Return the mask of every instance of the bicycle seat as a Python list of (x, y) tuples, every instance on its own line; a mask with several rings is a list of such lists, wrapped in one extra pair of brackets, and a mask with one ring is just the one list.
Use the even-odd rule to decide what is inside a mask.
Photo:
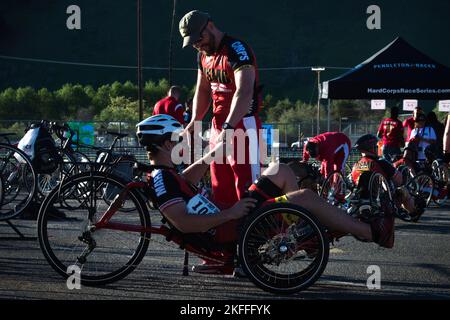
[(129, 135), (125, 133), (121, 133), (112, 131), (107, 131), (107, 134), (111, 135), (116, 136), (120, 139), (121, 138), (127, 137)]

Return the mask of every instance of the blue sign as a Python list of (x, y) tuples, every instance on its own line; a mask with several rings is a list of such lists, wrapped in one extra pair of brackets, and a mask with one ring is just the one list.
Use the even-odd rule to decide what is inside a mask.
[(270, 148), (272, 146), (273, 142), (273, 125), (269, 124), (263, 124), (261, 128), (265, 130), (263, 137), (266, 141), (267, 145)]

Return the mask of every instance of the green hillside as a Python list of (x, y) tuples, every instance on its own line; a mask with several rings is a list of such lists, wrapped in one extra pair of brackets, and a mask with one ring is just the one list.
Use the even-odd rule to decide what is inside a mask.
[[(374, 2), (368, 0), (354, 1), (291, 1), (287, 0), (269, 1), (204, 1), (178, 0), (173, 55), (174, 67), (195, 68), (195, 51), (191, 48), (182, 51), (177, 25), (180, 18), (190, 9), (201, 9), (209, 12), (220, 29), (243, 39), (254, 48), (260, 68), (322, 65), (336, 67), (353, 67), (400, 35), (416, 47), (442, 63), (450, 66), (450, 44), (447, 33), (450, 29), (450, 21), (447, 16), (450, 11), (450, 1), (376, 1), (381, 8), (381, 30), (369, 31), (366, 26), (366, 8)], [(1, 0), (0, 5), (0, 55), (85, 63), (132, 66), (136, 64), (136, 0)], [(132, 69), (94, 67), (19, 61), (0, 58), (0, 90), (10, 87), (28, 86), (55, 89), (68, 82), (95, 85), (130, 80), (136, 83), (136, 72)], [(169, 62), (169, 45), (173, 0), (143, 0), (144, 38), (144, 67), (167, 67)], [(260, 77), (266, 92), (278, 97), (299, 98), (307, 102), (314, 101), (315, 74), (308, 70), (281, 70), (275, 71), (261, 71)], [(80, 6), (82, 29), (74, 31), (66, 29), (66, 8), (73, 4)], [(195, 83), (195, 71), (174, 71), (174, 82), (191, 86)], [(151, 70), (145, 69), (144, 80), (156, 80), (168, 76), (167, 70)], [(340, 74), (344, 70), (328, 70), (322, 74), (323, 79), (328, 79)]]

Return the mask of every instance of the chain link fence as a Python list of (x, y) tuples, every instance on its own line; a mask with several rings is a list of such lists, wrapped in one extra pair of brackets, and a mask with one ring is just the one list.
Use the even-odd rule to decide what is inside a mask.
[[(106, 148), (110, 146), (114, 138), (113, 136), (107, 134), (107, 131), (114, 131), (128, 134), (128, 136), (118, 141), (115, 149), (120, 153), (129, 153), (134, 154), (139, 160), (145, 160), (146, 156), (143, 148), (139, 146), (135, 134), (135, 127), (136, 123), (123, 121), (100, 122), (94, 121), (68, 121), (69, 125), (77, 132), (78, 141), (82, 143)], [(317, 135), (317, 123), (315, 118), (297, 123), (265, 123), (264, 126), (278, 131), (279, 142), (274, 142), (273, 148), (278, 148), (279, 157), (283, 159), (301, 159), (302, 155), (303, 143), (309, 138)], [(330, 123), (328, 131), (328, 121), (321, 121), (320, 126), (320, 132), (333, 131), (337, 131), (345, 133), (351, 140), (353, 145), (361, 135), (368, 133), (376, 134), (379, 124), (374, 122), (363, 122), (347, 121), (344, 117), (339, 122), (334, 121)], [(0, 133), (13, 133), (16, 135), (10, 137), (11, 143), (17, 143), (23, 136), (27, 127), (34, 122), (39, 122), (39, 120), (2, 120), (0, 123)], [(79, 151), (81, 151), (94, 160), (97, 152), (86, 147), (79, 147)], [(349, 159), (351, 165), (358, 159), (358, 153), (353, 149)], [(203, 123), (203, 130), (209, 129), (210, 123)], [(271, 155), (271, 150), (269, 146), (268, 151), (270, 157)]]

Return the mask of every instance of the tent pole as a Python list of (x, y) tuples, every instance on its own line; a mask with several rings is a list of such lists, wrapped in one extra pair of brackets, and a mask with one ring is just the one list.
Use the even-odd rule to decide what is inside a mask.
[(325, 68), (323, 67), (312, 67), (311, 70), (317, 73), (317, 86), (318, 90), (317, 109), (317, 135), (321, 134), (320, 133), (320, 105), (321, 93), (320, 76), (320, 72), (325, 70)]
[(327, 131), (330, 132), (330, 113), (331, 103), (331, 99), (328, 99), (327, 112)]

